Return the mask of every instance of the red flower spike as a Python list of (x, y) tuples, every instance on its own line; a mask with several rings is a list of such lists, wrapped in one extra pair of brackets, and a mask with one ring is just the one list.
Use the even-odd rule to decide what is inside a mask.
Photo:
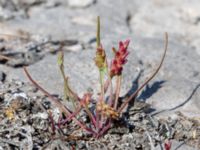
[(110, 76), (112, 77), (116, 75), (121, 75), (123, 69), (123, 65), (127, 62), (127, 59), (126, 59), (129, 53), (127, 50), (128, 46), (130, 41), (128, 40), (127, 40), (124, 42), (120, 41), (119, 44), (119, 48), (117, 52), (113, 47), (113, 51), (115, 52), (115, 56), (111, 63), (111, 65)]

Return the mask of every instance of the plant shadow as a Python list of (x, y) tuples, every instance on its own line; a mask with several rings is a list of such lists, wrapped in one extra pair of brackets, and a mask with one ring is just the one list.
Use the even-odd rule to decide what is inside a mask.
[[(147, 84), (140, 94), (135, 96), (132, 100), (133, 101), (130, 101), (126, 111), (127, 112), (129, 111), (131, 107), (134, 107), (134, 103), (137, 102), (143, 102), (145, 103), (148, 99), (149, 98), (159, 90), (163, 85), (166, 81), (164, 80), (160, 80), (162, 81), (157, 81), (153, 82), (149, 87), (149, 84)], [(169, 111), (173, 111), (183, 106), (189, 102), (198, 89), (199, 87), (200, 89), (200, 82), (199, 85), (198, 83), (194, 89), (193, 89), (191, 93), (186, 100), (185, 100), (181, 103), (174, 107), (167, 109), (162, 110), (157, 112), (155, 112), (156, 110), (156, 109), (151, 107), (144, 111), (147, 113), (151, 113), (151, 116), (154, 116), (161, 113)], [(126, 98), (131, 96), (139, 87), (139, 80), (143, 72), (143, 70), (141, 70), (138, 74), (136, 78), (132, 81), (132, 85), (130, 89), (122, 98), (122, 99), (126, 99)], [(155, 113), (153, 113), (154, 111)]]
[[(162, 81), (156, 81), (151, 84), (152, 85), (147, 84), (140, 94), (135, 96), (129, 103), (127, 110), (127, 113), (131, 107), (134, 107), (134, 103), (137, 102), (141, 102), (145, 103), (148, 99), (149, 98), (154, 94), (161, 88), (162, 88), (163, 84), (167, 81), (164, 80), (160, 80)], [(143, 70), (141, 70), (138, 74), (136, 78), (132, 81), (132, 85), (130, 89), (129, 88), (128, 92), (121, 98), (124, 99), (131, 96), (139, 87), (139, 80), (143, 72)], [(150, 113), (156, 110), (153, 108), (148, 108), (149, 109), (145, 110), (146, 113)]]
[(154, 94), (161, 88), (162, 88), (162, 85), (167, 81), (161, 80), (163, 81), (155, 81), (150, 87), (148, 83), (145, 88), (141, 93), (137, 99), (140, 101), (144, 101), (144, 102)]

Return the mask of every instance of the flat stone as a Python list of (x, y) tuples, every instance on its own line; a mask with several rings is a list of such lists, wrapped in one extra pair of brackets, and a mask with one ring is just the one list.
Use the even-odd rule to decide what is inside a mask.
[(195, 47), (198, 52), (198, 54), (200, 54), (200, 50), (198, 45), (200, 37), (200, 25), (199, 21), (200, 15), (200, 9), (199, 11), (200, 4), (198, 0), (186, 1), (177, 0), (177, 1), (170, 0), (168, 1), (157, 0), (155, 1), (149, 1), (144, 3), (140, 3), (140, 4), (137, 10), (137, 13), (132, 13), (130, 21), (130, 27), (133, 33), (139, 35), (144, 35), (144, 34), (149, 37), (159, 37), (162, 32), (168, 32), (174, 40), (181, 43), (186, 45), (190, 45), (191, 47)]

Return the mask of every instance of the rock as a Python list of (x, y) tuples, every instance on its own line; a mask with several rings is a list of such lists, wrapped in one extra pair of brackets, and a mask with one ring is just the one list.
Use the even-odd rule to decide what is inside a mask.
[(68, 5), (71, 7), (75, 7), (80, 8), (87, 7), (91, 5), (97, 1), (95, 0), (68, 0)]
[[(163, 32), (168, 32), (173, 40), (180, 42), (185, 45), (188, 45), (192, 47), (195, 47), (198, 52), (198, 54), (200, 54), (200, 50), (198, 45), (197, 44), (200, 40), (200, 25), (199, 21), (200, 15), (200, 9), (199, 11), (200, 4), (198, 0), (186, 1), (177, 0), (177, 1), (170, 0), (166, 2), (164, 2), (161, 0), (157, 0), (155, 1), (151, 1), (145, 2), (145, 5), (141, 2), (137, 10), (137, 13), (131, 13), (130, 26), (131, 29), (134, 34), (139, 35), (144, 34), (149, 37), (158, 37)], [(163, 21), (159, 20), (163, 19)]]
[[(29, 19), (24, 18), (16, 19), (14, 18), (8, 22), (4, 22), (3, 24), (9, 32), (9, 28), (13, 28), (17, 30), (22, 30), (27, 32), (31, 34), (35, 34), (53, 38), (51, 40), (65, 40), (69, 37), (71, 38), (75, 38), (79, 40), (80, 37), (91, 35), (96, 36), (96, 18), (98, 15), (101, 16), (102, 24), (101, 23), (102, 29), (102, 35), (108, 37), (114, 33), (118, 35), (128, 35), (130, 31), (127, 26), (126, 20), (127, 16), (127, 11), (136, 8), (133, 1), (128, 0), (129, 6), (128, 6), (122, 1), (116, 1), (114, 5), (110, 0), (108, 1), (98, 1), (98, 5), (93, 5), (87, 9), (73, 9), (64, 5), (59, 5), (50, 9), (42, 6), (42, 4), (36, 7), (29, 7), (28, 12)], [(129, 7), (132, 6), (131, 9), (127, 9), (125, 6)], [(80, 0), (82, 5), (84, 0)], [(5, 31), (0, 29), (0, 33)], [(104, 16), (106, 12), (106, 18)], [(99, 10), (98, 12), (95, 10)], [(74, 2), (74, 0), (71, 1)], [(116, 7), (110, 7), (114, 6)]]
[[(29, 10), (29, 16), (30, 16), (29, 20), (25, 19), (21, 19), (20, 21), (12, 20), (8, 23), (5, 23), (4, 26), (7, 26), (7, 29), (12, 28), (15, 23), (15, 29), (22, 29), (27, 32), (31, 34), (41, 35), (44, 37), (50, 37), (53, 41), (56, 40), (60, 40), (64, 41), (64, 40), (68, 39), (68, 37), (72, 38), (76, 37), (77, 40), (81, 33), (89, 33), (94, 31), (95, 34), (95, 26), (87, 25), (76, 24), (71, 21), (72, 20), (70, 16), (73, 16), (74, 12), (67, 8), (63, 6), (58, 6), (60, 7), (55, 7), (54, 9), (50, 9), (42, 7), (34, 7)], [(76, 12), (77, 15), (81, 15), (81, 14), (87, 18), (87, 14), (90, 12), (83, 12), (83, 10), (80, 11), (82, 12)]]

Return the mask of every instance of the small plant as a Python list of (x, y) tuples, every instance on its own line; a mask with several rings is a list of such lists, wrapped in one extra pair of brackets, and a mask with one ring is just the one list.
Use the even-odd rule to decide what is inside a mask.
[[(162, 65), (166, 54), (167, 49), (168, 37), (166, 32), (165, 37), (166, 38), (165, 45), (165, 49), (160, 63), (155, 71), (135, 92), (129, 97), (123, 100), (121, 105), (119, 105), (119, 97), (122, 79), (123, 68), (127, 61), (127, 58), (129, 53), (128, 48), (130, 40), (127, 40), (123, 42), (119, 42), (119, 46), (118, 49), (113, 48), (114, 57), (109, 64), (107, 60), (106, 54), (102, 44), (100, 40), (100, 19), (98, 16), (97, 21), (97, 44), (96, 55), (94, 59), (96, 65), (99, 71), (100, 79), (101, 90), (100, 94), (96, 100), (93, 99), (93, 95), (87, 91), (83, 97), (79, 97), (70, 87), (68, 80), (68, 76), (65, 75), (64, 66), (64, 55), (63, 51), (60, 52), (58, 58), (58, 63), (64, 83), (64, 99), (67, 100), (72, 101), (74, 108), (75, 109), (71, 110), (62, 102), (58, 99), (54, 97), (33, 80), (26, 68), (24, 70), (27, 76), (33, 84), (35, 86), (43, 92), (47, 96), (48, 96), (55, 106), (59, 108), (59, 109), (62, 114), (61, 118), (57, 124), (60, 127), (73, 120), (79, 126), (84, 130), (91, 134), (93, 137), (98, 138), (105, 134), (111, 127), (113, 120), (118, 120), (122, 115), (123, 111), (130, 101), (134, 101), (137, 95), (144, 87), (149, 81), (153, 79), (158, 72)], [(82, 110), (88, 117), (90, 121), (89, 125), (84, 122), (78, 116)], [(52, 127), (55, 131), (55, 123), (52, 123), (53, 127)], [(116, 87), (113, 87), (114, 80), (116, 83)]]

